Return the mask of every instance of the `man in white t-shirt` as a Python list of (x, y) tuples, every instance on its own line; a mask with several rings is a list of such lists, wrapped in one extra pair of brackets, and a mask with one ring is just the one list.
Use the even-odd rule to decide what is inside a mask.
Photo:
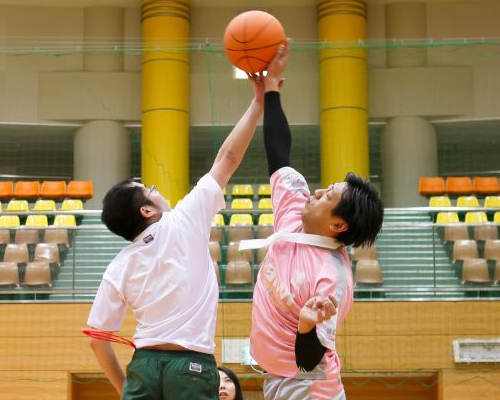
[[(344, 245), (372, 245), (382, 226), (383, 207), (378, 194), (368, 182), (352, 173), (347, 174), (345, 181), (332, 184), (311, 194), (305, 178), (290, 166), (291, 132), (280, 101), (280, 76), (287, 60), (286, 56), (270, 67), (265, 78), (264, 139), (270, 178), (275, 230), (269, 250), (260, 268), (253, 296), (252, 325), (250, 338), (252, 356), (266, 372), (264, 383), (264, 400), (341, 400), (346, 398), (340, 376), (340, 362), (335, 345), (337, 329), (348, 313), (353, 303), (353, 280), (350, 261)], [(328, 158), (329, 148), (322, 149)]]
[[(88, 326), (111, 332), (119, 330), (127, 307), (131, 308), (137, 321), (134, 342), (137, 348), (125, 375), (109, 342), (92, 338), (90, 344), (104, 372), (123, 399), (160, 400), (218, 400), (219, 376), (213, 354), (218, 298), (217, 279), (209, 253), (208, 246), (212, 218), (225, 204), (222, 190), (242, 160), (263, 110), (263, 84), (261, 76), (252, 76), (255, 96), (248, 109), (223, 144), (209, 173), (202, 177), (190, 193), (173, 209), (155, 188), (128, 181), (121, 182), (110, 189), (103, 201), (102, 220), (111, 231), (133, 242), (116, 256), (105, 271), (88, 320)], [(281, 48), (273, 62), (277, 62), (284, 55)]]

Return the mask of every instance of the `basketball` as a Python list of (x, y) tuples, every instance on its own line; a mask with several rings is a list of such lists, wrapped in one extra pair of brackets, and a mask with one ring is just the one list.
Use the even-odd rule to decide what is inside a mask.
[(279, 45), (285, 43), (286, 37), (284, 29), (278, 20), (270, 14), (263, 11), (254, 10), (241, 13), (231, 20), (226, 29), (224, 35), (224, 45), (227, 56), (233, 65), (242, 70), (249, 73), (259, 73), (264, 71), (272, 60), (276, 53)]

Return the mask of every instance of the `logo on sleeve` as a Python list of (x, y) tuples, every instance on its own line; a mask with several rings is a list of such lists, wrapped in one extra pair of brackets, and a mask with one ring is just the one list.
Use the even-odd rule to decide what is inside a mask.
[(151, 234), (147, 235), (147, 236), (143, 238), (144, 243), (148, 244), (149, 243), (154, 240), (154, 237)]
[(201, 373), (202, 371), (202, 367), (201, 365), (197, 363), (191, 362), (189, 366), (189, 370), (194, 372)]

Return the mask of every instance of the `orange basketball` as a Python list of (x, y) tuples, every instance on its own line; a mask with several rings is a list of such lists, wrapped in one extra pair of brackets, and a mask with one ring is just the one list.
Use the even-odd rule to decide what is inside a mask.
[(224, 43), (226, 54), (233, 65), (242, 70), (251, 73), (256, 73), (264, 71), (272, 60), (276, 53), (278, 46), (284, 43), (286, 39), (285, 31), (280, 23), (275, 17), (268, 13), (261, 11), (255, 10), (242, 13), (231, 20), (226, 29), (224, 35)]

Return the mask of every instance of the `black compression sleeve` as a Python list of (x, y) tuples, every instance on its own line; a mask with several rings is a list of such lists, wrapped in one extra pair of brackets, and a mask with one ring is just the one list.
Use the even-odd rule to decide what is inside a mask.
[(301, 369), (307, 371), (312, 371), (320, 362), (327, 349), (320, 343), (316, 333), (316, 326), (310, 332), (303, 334), (297, 332), (295, 346), (296, 365)]
[(265, 93), (264, 114), (264, 123), (263, 127), (264, 137), (264, 142), (267, 156), (269, 175), (271, 176), (274, 172), (283, 167), (290, 166), (291, 134), (288, 122), (281, 105), (280, 97), (280, 93), (275, 91)]

